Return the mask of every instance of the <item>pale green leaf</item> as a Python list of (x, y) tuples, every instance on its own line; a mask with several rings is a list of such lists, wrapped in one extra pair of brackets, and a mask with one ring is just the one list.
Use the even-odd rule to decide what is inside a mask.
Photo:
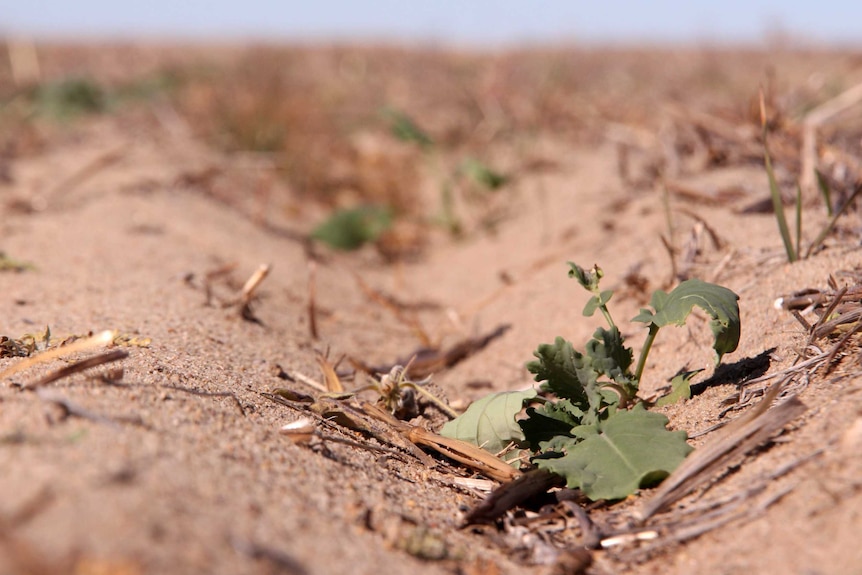
[(666, 429), (667, 418), (660, 414), (649, 412), (641, 408), (636, 408), (630, 411), (620, 411), (597, 426), (581, 426), (571, 431), (581, 440), (574, 439), (565, 456), (554, 458), (537, 458), (533, 460), (540, 467), (562, 476), (566, 479), (568, 487), (581, 489), (591, 500), (624, 498), (641, 488), (651, 486), (661, 481), (675, 469), (692, 449), (686, 442), (686, 433), (681, 431), (672, 432)]
[(604, 290), (598, 295), (591, 297), (586, 304), (583, 311), (583, 315), (587, 317), (591, 317), (599, 307), (606, 305), (611, 299), (613, 295), (613, 290)]
[(441, 435), (469, 442), (493, 453), (498, 453), (511, 443), (523, 441), (524, 435), (515, 417), (522, 409), (524, 402), (535, 397), (538, 393), (533, 388), (525, 391), (514, 391), (494, 393), (472, 403), (462, 416), (446, 423), (440, 430)]
[(681, 373), (675, 376), (671, 381), (671, 391), (657, 400), (655, 404), (658, 407), (662, 407), (686, 400), (691, 398), (691, 382), (696, 375), (704, 370), (701, 369)]

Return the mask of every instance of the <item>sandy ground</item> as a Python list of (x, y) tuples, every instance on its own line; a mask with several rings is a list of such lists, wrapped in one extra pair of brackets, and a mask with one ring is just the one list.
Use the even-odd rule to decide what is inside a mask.
[[(561, 335), (579, 343), (596, 327), (579, 314), (585, 298), (566, 275), (566, 260), (603, 266), (609, 287), (623, 287), (623, 277), (634, 268), (658, 288), (671, 276), (670, 259), (658, 236), (668, 230), (661, 192), (633, 188), (619, 176), (617, 144), (609, 140), (578, 146), (544, 137), (541, 151), (557, 168), (519, 178), (509, 196), (511, 215), (491, 234), (478, 234), (458, 242), (437, 234), (419, 261), (387, 264), (371, 248), (347, 255), (322, 251), (316, 274), (318, 340), (309, 335), (308, 258), (304, 245), (253, 216), (265, 212), (269, 223), (306, 233), (310, 222), (291, 218), (251, 193), (255, 181), (234, 175), (236, 203), (217, 202), (212, 191), (189, 176), (232, 161), (176, 127), (120, 112), (58, 129), (39, 153), (6, 161), (11, 176), (0, 186), (0, 250), (34, 269), (0, 273), (0, 333), (14, 338), (50, 327), (54, 340), (109, 329), (133, 339), (120, 378), (110, 382), (91, 376), (109, 368), (67, 377), (35, 392), (18, 388), (62, 364), (35, 367), (0, 381), (0, 573), (455, 573), (474, 574), (567, 572), (538, 563), (532, 538), (491, 529), (459, 529), (464, 511), (481, 497), (453, 483), (452, 467), (427, 468), (416, 460), (338, 443), (295, 444), (278, 429), (303, 415), (260, 395), (283, 386), (310, 394), (313, 389), (278, 378), (282, 369), (320, 379), (314, 351), (357, 357), (374, 366), (394, 362), (421, 345), (409, 327), (360, 289), (355, 278), (404, 302), (433, 302), (420, 316), (428, 333), (447, 344), (509, 324), (506, 334), (433, 379), (448, 400), (462, 406), (492, 390), (516, 389), (532, 382), (524, 366), (537, 344)], [(752, 573), (859, 574), (862, 554), (855, 535), (862, 526), (862, 399), (857, 346), (843, 349), (841, 365), (828, 376), (816, 373), (796, 387), (807, 410), (768, 446), (735, 463), (699, 497), (740, 493), (783, 465), (811, 456), (767, 486), (775, 500), (763, 510), (697, 537), (641, 556), (627, 550), (597, 551), (589, 573)], [(805, 288), (827, 289), (830, 273), (843, 283), (859, 281), (839, 275), (862, 267), (858, 235), (846, 234), (804, 262), (786, 264), (772, 214), (740, 214), (739, 207), (767, 196), (767, 182), (762, 167), (715, 168), (688, 181), (695, 188), (708, 180), (745, 190), (735, 201), (716, 205), (670, 196), (677, 244), (683, 244), (700, 218), (722, 239), (718, 249), (703, 239), (693, 273), (739, 292), (743, 323), (742, 344), (724, 363), (765, 356), (769, 373), (789, 367), (808, 335), (788, 311), (774, 308), (775, 299)], [(712, 369), (708, 331), (696, 321), (685, 328), (662, 331), (650, 357), (643, 393), (655, 392), (681, 367)], [(737, 382), (719, 381), (687, 402), (666, 409), (673, 427), (697, 433), (744, 410), (723, 414)], [(205, 294), (206, 274), (231, 263), (230, 281), (212, 280), (217, 295), (232, 295), (263, 262), (273, 265), (253, 307), (258, 323), (242, 320), (236, 306), (223, 307)], [(645, 300), (642, 291), (615, 297), (617, 318), (632, 317)], [(806, 211), (808, 240), (825, 220), (821, 209)], [(65, 417), (55, 404), (61, 398), (92, 417)], [(850, 214), (843, 228), (859, 231), (858, 215)], [(613, 508), (596, 510), (596, 521), (619, 512)], [(22, 360), (5, 358), (0, 370)], [(640, 342), (636, 327), (625, 332)]]

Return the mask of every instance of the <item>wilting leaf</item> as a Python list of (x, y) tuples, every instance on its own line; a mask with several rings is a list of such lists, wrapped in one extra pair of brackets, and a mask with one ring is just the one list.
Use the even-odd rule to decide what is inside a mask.
[(620, 411), (597, 426), (581, 426), (572, 432), (582, 440), (573, 439), (565, 455), (561, 457), (533, 459), (538, 466), (566, 478), (568, 487), (581, 489), (590, 499), (620, 499), (634, 493), (637, 489), (657, 484), (674, 470), (692, 449), (686, 442), (686, 433), (681, 431), (672, 432), (666, 429), (667, 419), (663, 415), (646, 411), (641, 405), (630, 411)]
[(596, 264), (591, 271), (587, 271), (573, 262), (568, 262), (569, 266), (570, 266), (569, 277), (574, 278), (586, 289), (589, 291), (594, 292), (598, 291), (600, 281), (604, 274), (602, 270)]
[(662, 327), (670, 324), (683, 325), (694, 306), (698, 306), (711, 316), (710, 327), (715, 339), (713, 347), (716, 353), (716, 364), (720, 362), (723, 355), (736, 349), (740, 338), (741, 328), (737, 295), (732, 291), (724, 287), (697, 279), (693, 279), (683, 282), (668, 294), (660, 289), (654, 292), (650, 303), (655, 312), (643, 308), (633, 320)]
[(368, 205), (337, 211), (315, 229), (312, 233), (312, 237), (335, 248), (345, 250), (354, 250), (369, 242), (374, 241), (391, 226), (392, 217), (390, 211), (384, 207)]
[(521, 442), (525, 437), (515, 417), (521, 410), (525, 401), (534, 398), (538, 392), (531, 389), (524, 391), (511, 391), (491, 394), (471, 404), (464, 414), (444, 425), (439, 432), (443, 436), (462, 440), (479, 446), (492, 453), (498, 453), (512, 442)]

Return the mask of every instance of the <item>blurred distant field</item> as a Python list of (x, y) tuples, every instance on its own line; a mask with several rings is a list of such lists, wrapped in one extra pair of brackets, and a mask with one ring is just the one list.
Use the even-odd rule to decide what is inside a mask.
[[(17, 47), (10, 44), (7, 58), (0, 58), (0, 152), (6, 158), (27, 155), (47, 145), (49, 131), (81, 114), (119, 113), (188, 130), (237, 159), (234, 169), (256, 169), (261, 181), (251, 193), (257, 215), (286, 210), (292, 216), (369, 204), (385, 207), (401, 226), (388, 249), (394, 257), (416, 251), (429, 228), (460, 235), (490, 231), (507, 216), (505, 197), (525, 173), (555, 169), (544, 149), (549, 145), (590, 145), (609, 140), (617, 144), (621, 174), (635, 187), (650, 187), (659, 179), (735, 163), (760, 162), (759, 150), (739, 146), (739, 141), (756, 142), (759, 137), (758, 88), (766, 93), (775, 151), (790, 180), (798, 177), (799, 117), (813, 106), (832, 97), (862, 78), (862, 56), (835, 52), (801, 52), (789, 49), (760, 52), (717, 50), (547, 48), (482, 53), (433, 48), (411, 49), (394, 46), (275, 46), (48, 45)], [(859, 126), (843, 126), (842, 137), (846, 139)], [(243, 194), (235, 189), (221, 196)]]

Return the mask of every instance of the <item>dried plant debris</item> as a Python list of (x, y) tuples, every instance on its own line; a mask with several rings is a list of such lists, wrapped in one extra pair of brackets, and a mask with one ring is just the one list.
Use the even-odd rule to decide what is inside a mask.
[(116, 335), (115, 331), (107, 330), (84, 338), (69, 338), (57, 346), (46, 349), (41, 353), (34, 355), (12, 365), (0, 372), (0, 380), (1, 380), (40, 363), (44, 363), (66, 355), (107, 346), (111, 343)]
[(38, 334), (25, 334), (19, 338), (11, 338), (7, 336), (0, 336), (0, 358), (11, 357), (27, 357), (31, 355), (39, 349), (46, 349), (50, 344), (51, 335), (50, 328), (46, 326), (45, 332)]
[(8, 271), (15, 272), (22, 272), (35, 269), (34, 265), (30, 263), (13, 259), (11, 257), (7, 256), (5, 252), (0, 251), (0, 272)]
[[(798, 291), (789, 296), (778, 298), (775, 302), (776, 308), (785, 309), (791, 312), (810, 335), (800, 355), (800, 359), (810, 360), (819, 357), (823, 359), (828, 371), (834, 369), (839, 352), (845, 349), (850, 339), (862, 329), (862, 269), (857, 269), (839, 272), (834, 275), (843, 279), (845, 285), (839, 286), (838, 280), (831, 275), (828, 281), (830, 288), (824, 290), (811, 288)], [(826, 354), (814, 343), (823, 340), (834, 340), (836, 337), (837, 341)]]
[(33, 382), (20, 386), (24, 389), (34, 389), (38, 387), (44, 386), (77, 373), (103, 365), (124, 359), (129, 356), (128, 352), (119, 349), (115, 349), (68, 365), (56, 370)]
[[(550, 502), (546, 494), (543, 506), (541, 498), (549, 489), (562, 486), (561, 477), (543, 470), (528, 471), (515, 480), (500, 487), (466, 514), (464, 527), (491, 522), (503, 530), (507, 542), (517, 536), (520, 543), (509, 542), (508, 546), (517, 548), (528, 532), (540, 535), (545, 544), (545, 559), (532, 558), (532, 562), (551, 563), (560, 561), (565, 549), (579, 549), (586, 558), (594, 548), (614, 551), (607, 557), (629, 563), (669, 545), (694, 538), (728, 523), (755, 517), (790, 492), (795, 485), (776, 482), (791, 471), (820, 455), (822, 450), (807, 454), (753, 480), (744, 488), (727, 497), (722, 495), (674, 506), (679, 500), (726, 476), (727, 469), (740, 464), (746, 456), (781, 432), (782, 428), (806, 410), (797, 398), (779, 400), (781, 386), (776, 384), (761, 403), (694, 453), (652, 494), (635, 510), (625, 503), (609, 507), (605, 501), (590, 504), (580, 489), (556, 489)], [(533, 546), (534, 556), (541, 546)]]
[(108, 344), (113, 347), (137, 347), (146, 348), (150, 346), (152, 342), (151, 338), (127, 333), (121, 333), (117, 331), (102, 332), (101, 334), (95, 335), (91, 332), (85, 335), (72, 335), (62, 338), (52, 338), (51, 328), (47, 325), (43, 333), (25, 334), (18, 338), (12, 338), (8, 336), (0, 336), (0, 358), (11, 357), (28, 357), (39, 351), (45, 351), (51, 348), (65, 348), (66, 353), (73, 353), (74, 349), (68, 349), (71, 344), (82, 341), (95, 342), (101, 341), (111, 334), (112, 338)]
[(197, 285), (195, 273), (189, 273), (185, 276), (184, 280), (187, 285), (195, 289), (201, 289), (205, 294), (205, 305), (226, 308), (236, 307), (244, 320), (260, 324), (260, 321), (253, 312), (252, 305), (259, 297), (257, 291), (259, 286), (268, 275), (271, 270), (271, 264), (261, 264), (241, 286), (233, 275), (238, 266), (236, 263), (227, 263), (205, 273), (201, 285)]
[[(103, 347), (114, 348), (66, 365), (26, 384), (15, 384), (24, 389), (33, 389), (47, 385), (70, 376), (93, 368), (122, 360), (129, 356), (129, 352), (118, 348), (125, 347), (149, 347), (151, 339), (109, 330), (85, 336), (70, 336), (53, 344), (49, 327), (42, 334), (27, 334), (18, 339), (14, 339), (4, 336), (0, 337), (0, 357), (23, 357), (24, 359), (9, 366), (0, 373), (0, 380), (42, 363), (46, 363), (62, 357)], [(122, 376), (124, 371), (120, 368), (101, 375), (101, 379), (108, 383), (116, 383)]]
[(757, 406), (725, 428), (720, 434), (716, 436), (686, 459), (662, 484), (648, 501), (644, 505), (639, 517), (644, 520), (696, 489), (742, 456), (770, 439), (788, 423), (806, 411), (804, 404), (796, 397), (792, 397), (770, 408), (771, 404), (777, 398), (782, 386), (780, 382), (774, 385)]
[(397, 365), (409, 364), (408, 374), (412, 377), (423, 378), (451, 367), (466, 359), (485, 348), (489, 343), (505, 334), (511, 326), (507, 324), (498, 327), (492, 331), (482, 336), (466, 338), (446, 348), (435, 347), (418, 349), (405, 359), (401, 359), (392, 364), (370, 366), (356, 358), (349, 358), (350, 362), (359, 370), (370, 374), (379, 373), (388, 373)]
[[(313, 437), (374, 451), (381, 448), (366, 441), (372, 439), (399, 452), (409, 454), (425, 466), (430, 468), (437, 467), (437, 462), (418, 447), (423, 446), (499, 481), (508, 481), (518, 476), (518, 472), (507, 463), (479, 448), (459, 440), (441, 436), (422, 427), (400, 420), (391, 413), (386, 403), (386, 396), (381, 393), (382, 404), (387, 410), (357, 398), (354, 392), (335, 392), (327, 391), (313, 397), (287, 389), (278, 389), (271, 393), (263, 393), (264, 397), (305, 414), (298, 422), (282, 428), (282, 433), (301, 443), (306, 443)], [(385, 387), (419, 389), (417, 384), (404, 379), (405, 368), (398, 366), (393, 372), (383, 377)], [(321, 426), (340, 435), (325, 434), (318, 430)], [(346, 435), (350, 440), (339, 436)]]

